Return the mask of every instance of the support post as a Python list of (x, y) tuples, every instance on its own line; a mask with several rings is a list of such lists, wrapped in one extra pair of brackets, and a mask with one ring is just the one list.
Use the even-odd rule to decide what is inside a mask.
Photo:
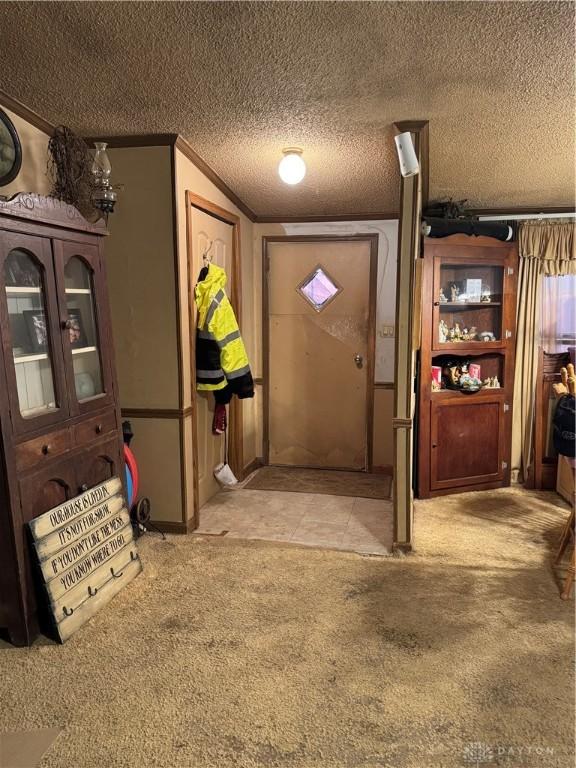
[(414, 316), (420, 304), (417, 300), (416, 264), (420, 254), (420, 226), (422, 206), (427, 203), (428, 191), (428, 121), (405, 121), (394, 124), (398, 133), (410, 131), (420, 166), (420, 174), (401, 179), (400, 194), (400, 212), (397, 265), (395, 357), (395, 388), (393, 426), (394, 470), (393, 500), (394, 522), (394, 549), (410, 552), (413, 546), (413, 469), (414, 453), (413, 424), (415, 405), (416, 357), (419, 334), (415, 333), (420, 323), (420, 315)]

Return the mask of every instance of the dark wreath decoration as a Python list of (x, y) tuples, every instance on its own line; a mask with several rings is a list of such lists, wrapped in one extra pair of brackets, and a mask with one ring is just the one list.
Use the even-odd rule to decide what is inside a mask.
[(94, 213), (94, 207), (92, 203), (93, 183), (91, 172), (92, 159), (89, 148), (85, 141), (66, 126), (58, 126), (49, 141), (48, 148), (48, 174), (52, 181), (52, 196), (74, 206), (87, 218)]

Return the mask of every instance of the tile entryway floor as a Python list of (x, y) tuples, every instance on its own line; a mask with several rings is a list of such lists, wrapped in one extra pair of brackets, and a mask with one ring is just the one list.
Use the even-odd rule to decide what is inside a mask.
[(200, 526), (195, 534), (225, 535), (231, 538), (255, 539), (287, 542), (315, 547), (353, 551), (363, 554), (387, 555), (391, 553), (393, 533), (392, 502), (388, 500), (372, 499), (279, 491), (257, 491), (240, 488), (236, 490), (222, 490), (200, 510)]

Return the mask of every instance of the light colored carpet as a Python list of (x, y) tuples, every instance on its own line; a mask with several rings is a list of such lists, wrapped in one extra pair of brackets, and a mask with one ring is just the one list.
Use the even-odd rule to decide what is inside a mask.
[(419, 502), (416, 523), (418, 555), (404, 558), (371, 558), (349, 553), (305, 549), (293, 545), (210, 537), (148, 537), (139, 544), (146, 571), (62, 648), (43, 641), (30, 650), (0, 646), (0, 725), (7, 731), (57, 727), (64, 729), (41, 763), (42, 768), (373, 768), (463, 768), (488, 764), (516, 768), (567, 768), (573, 764), (573, 603), (559, 600), (550, 562), (566, 511), (550, 503), (551, 495), (506, 490)]
[(350, 472), (346, 471), (265, 466), (259, 469), (244, 487), (250, 490), (261, 490), (324, 494), (339, 496), (348, 496), (364, 498), (385, 499), (390, 498), (392, 480), (391, 476), (379, 473)]

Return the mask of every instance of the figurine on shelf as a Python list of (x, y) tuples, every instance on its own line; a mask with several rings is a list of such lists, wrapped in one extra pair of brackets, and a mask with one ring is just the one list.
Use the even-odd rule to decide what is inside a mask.
[(488, 377), (488, 378), (484, 380), (484, 387), (487, 388), (500, 388), (500, 384), (497, 376), (493, 376), (495, 377)]
[(484, 342), (488, 342), (495, 341), (495, 336), (492, 332), (484, 331), (478, 334), (480, 341)]
[(440, 320), (439, 329), (439, 343), (446, 343), (448, 339), (448, 335), (449, 331), (448, 327), (444, 320)]
[(453, 329), (454, 333), (454, 341), (458, 341), (456, 342), (462, 341), (462, 332), (460, 326), (458, 322), (456, 322)]
[(459, 287), (455, 284), (452, 284), (450, 288), (451, 294), (451, 302), (457, 302), (460, 291)]
[(468, 373), (465, 377), (461, 378), (460, 382), (461, 388), (470, 392), (475, 392), (482, 388), (482, 383), (480, 379), (470, 376)]
[(445, 378), (447, 387), (453, 389), (458, 387), (459, 377), (459, 365), (450, 365), (443, 369), (443, 375)]
[(462, 340), (465, 341), (470, 341), (475, 340), (476, 336), (476, 328), (477, 327), (473, 326), (469, 329), (465, 327), (462, 334)]
[(485, 285), (482, 289), (481, 297), (480, 301), (484, 303), (490, 303), (491, 301), (491, 294), (490, 287)]
[(448, 300), (442, 288), (440, 289), (439, 302), (442, 303), (446, 303), (449, 301)]

